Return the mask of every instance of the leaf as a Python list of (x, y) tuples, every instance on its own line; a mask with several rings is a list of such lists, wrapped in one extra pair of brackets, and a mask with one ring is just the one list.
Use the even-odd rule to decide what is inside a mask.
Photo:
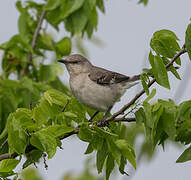
[(61, 106), (65, 106), (65, 105), (70, 98), (68, 96), (61, 92), (54, 89), (53, 89), (46, 91), (44, 94), (44, 98), (51, 104), (53, 103)]
[(135, 153), (132, 147), (129, 145), (127, 141), (123, 139), (118, 139), (120, 140), (115, 141), (115, 143), (119, 149), (120, 149), (123, 156), (128, 159), (128, 161), (132, 164), (135, 169), (136, 169), (136, 166)]
[(90, 143), (87, 148), (84, 154), (88, 154), (92, 153), (94, 149), (93, 148), (91, 144), (92, 143)]
[(66, 37), (65, 37), (56, 43), (57, 53), (60, 57), (68, 55), (71, 53), (71, 48), (72, 46), (70, 38)]
[(77, 34), (78, 34), (82, 33), (85, 27), (88, 20), (88, 17), (85, 10), (83, 9), (85, 8), (80, 8), (80, 9), (76, 11), (70, 16), (66, 19), (65, 23), (65, 27), (67, 31), (71, 32), (72, 35)]
[(185, 42), (186, 48), (190, 59), (191, 61), (191, 24), (189, 24), (186, 31)]
[(170, 89), (170, 85), (169, 83), (167, 71), (163, 62), (162, 58), (159, 56), (154, 56), (154, 58), (151, 54), (153, 53), (150, 53), (149, 58), (150, 64), (151, 64), (154, 76), (156, 79), (157, 83), (166, 88)]
[(149, 89), (147, 83), (147, 78), (143, 75), (141, 74), (140, 78), (141, 80), (142, 85), (147, 95), (149, 95)]
[(112, 155), (110, 154), (112, 153), (108, 154), (106, 164), (106, 180), (109, 180), (110, 175), (113, 170), (115, 166), (114, 159)]
[[(176, 68), (172, 65), (170, 67), (169, 66), (167, 70), (171, 71), (174, 76), (178, 79), (181, 80), (181, 79), (177, 71), (176, 72)], [(163, 57), (163, 60), (166, 66), (170, 61), (168, 59)]]
[(151, 40), (150, 45), (151, 47), (156, 53), (161, 55), (165, 57), (172, 58), (176, 53), (176, 52), (180, 50), (180, 48), (177, 42), (178, 38), (177, 37), (172, 31), (167, 30), (163, 29), (165, 30), (162, 30), (155, 32)]
[(91, 142), (93, 148), (97, 150), (100, 150), (102, 147), (104, 140), (104, 138), (100, 136), (96, 133), (94, 134), (93, 135)]
[(153, 88), (151, 93), (150, 94), (144, 101), (147, 102), (151, 100), (156, 94), (156, 88)]
[(86, 124), (82, 124), (80, 127), (79, 131), (78, 136), (82, 141), (91, 142), (93, 135), (93, 133), (90, 129)]
[(21, 176), (22, 174), (22, 179), (27, 180), (43, 180), (40, 176), (38, 172), (35, 168), (29, 168), (25, 169), (23, 172), (22, 170)]
[(138, 109), (139, 110), (135, 112), (136, 122), (138, 124), (145, 122), (146, 120), (145, 114), (143, 108), (142, 107)]
[(64, 19), (76, 11), (81, 8), (85, 0), (69, 0), (71, 1), (64, 0), (62, 3), (62, 11), (61, 18)]
[(119, 149), (114, 141), (110, 139), (107, 139), (107, 143), (109, 152), (110, 152), (115, 160), (120, 167), (121, 153), (120, 149)]
[(5, 159), (1, 161), (0, 162), (0, 172), (10, 172), (14, 169), (15, 169), (18, 164), (20, 161), (21, 160), (11, 159)]
[(50, 133), (54, 138), (62, 136), (67, 133), (71, 132), (75, 130), (75, 128), (62, 125), (51, 125), (53, 126), (49, 126), (45, 128), (44, 128), (38, 132), (46, 133), (48, 134)]
[(100, 0), (96, 1), (96, 4), (100, 10), (104, 13), (105, 12), (104, 1), (105, 0)]
[(45, 11), (46, 10), (50, 10), (49, 11), (56, 9), (61, 3), (61, 0), (48, 0), (47, 4), (44, 6)]
[(107, 148), (107, 143), (105, 142), (104, 141), (101, 149), (97, 151), (96, 161), (96, 165), (97, 167), (98, 173), (101, 173), (103, 168), (104, 163), (108, 153)]
[(48, 156), (49, 159), (53, 157), (55, 155), (56, 151), (57, 144), (56, 140), (52, 134), (46, 131), (41, 130), (41, 131), (36, 132), (31, 136), (30, 141), (31, 145), (32, 145), (42, 151), (43, 151), (47, 152)]
[[(8, 142), (11, 153), (13, 152), (17, 152), (18, 154), (25, 153), (25, 150), (28, 144), (28, 138), (27, 134), (23, 128), (22, 125), (21, 120), (23, 117), (21, 116), (24, 116), (24, 113), (20, 113), (17, 117), (17, 114), (15, 113), (11, 113), (13, 114), (10, 114), (7, 121), (8, 121)], [(14, 140), (17, 139), (17, 141)]]
[(118, 137), (118, 135), (105, 130), (104, 129), (97, 126), (95, 126), (93, 127), (95, 131), (97, 131), (100, 136), (107, 137), (109, 136)]
[(42, 151), (35, 149), (26, 154), (27, 159), (24, 163), (22, 167), (23, 167), (23, 169), (27, 167), (31, 164), (35, 162), (39, 162), (39, 160), (42, 156)]
[(181, 163), (191, 160), (191, 146), (187, 148), (180, 156), (176, 161), (176, 163)]
[(139, 3), (143, 3), (145, 7), (148, 3), (148, 0), (139, 0)]

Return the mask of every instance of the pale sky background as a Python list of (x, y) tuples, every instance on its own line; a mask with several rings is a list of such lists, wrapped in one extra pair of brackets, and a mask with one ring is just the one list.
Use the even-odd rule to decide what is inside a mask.
[[(104, 15), (100, 14), (99, 19), (98, 31), (94, 34), (104, 42), (105, 46), (100, 48), (89, 42), (86, 42), (92, 63), (99, 66), (128, 75), (139, 74), (146, 65), (147, 55), (149, 51), (149, 43), (153, 33), (158, 30), (163, 29), (169, 29), (175, 32), (181, 41), (180, 42), (181, 46), (184, 42), (184, 34), (191, 15), (191, 1), (187, 0), (150, 0), (148, 6), (138, 5), (136, 0), (105, 0), (106, 10), (106, 14)], [(143, 161), (138, 167), (135, 174), (132, 178), (132, 180), (159, 180), (163, 179), (184, 180), (190, 179), (191, 162), (187, 162), (182, 164), (176, 164), (175, 161), (183, 151), (183, 149), (177, 149), (174, 145), (169, 145), (164, 152), (160, 146), (159, 149), (159, 154), (149, 163)], [(64, 150), (58, 150), (55, 157), (52, 159), (47, 161), (49, 168), (47, 172), (42, 166), (40, 169), (42, 174), (46, 180), (59, 180), (63, 174), (69, 171), (77, 173), (83, 169), (83, 165), (85, 158), (84, 152), (87, 146), (87, 144), (75, 138), (71, 141), (71, 137), (63, 141)], [(0, 44), (6, 41), (17, 32), (17, 27), (18, 13), (14, 4), (16, 0), (0, 0)], [(191, 99), (191, 87), (186, 79), (189, 79), (183, 73), (187, 66), (187, 75), (189, 78), (191, 65), (187, 55), (184, 55), (182, 59), (183, 67), (179, 71), (183, 80), (181, 82), (171, 76), (171, 91), (157, 86), (157, 92), (156, 99), (161, 98), (166, 99), (174, 97), (177, 92), (178, 87), (180, 87), (179, 92), (185, 91), (180, 101)], [(140, 88), (141, 87), (135, 87), (124, 95), (120, 103), (119, 103), (114, 107), (113, 112), (120, 108), (123, 104), (127, 103)], [(120, 176), (112, 178), (118, 180), (130, 179), (125, 176)], [(66, 75), (65, 81), (69, 81), (67, 80), (66, 70), (62, 76)], [(179, 102), (178, 97), (175, 102)], [(64, 33), (60, 33), (60, 37)]]

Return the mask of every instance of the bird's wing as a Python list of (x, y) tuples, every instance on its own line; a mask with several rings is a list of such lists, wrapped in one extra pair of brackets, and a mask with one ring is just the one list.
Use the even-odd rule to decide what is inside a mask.
[(98, 84), (103, 85), (109, 85), (119, 83), (124, 81), (128, 81), (130, 82), (135, 81), (139, 79), (139, 75), (137, 76), (135, 76), (131, 78), (128, 76), (126, 76), (122, 74), (110, 71), (107, 70), (102, 68), (96, 67), (92, 67), (89, 73), (89, 77), (90, 79)]

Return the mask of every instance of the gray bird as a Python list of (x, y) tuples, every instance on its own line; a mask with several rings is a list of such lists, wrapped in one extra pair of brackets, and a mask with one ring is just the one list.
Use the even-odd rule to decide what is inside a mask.
[(77, 98), (79, 102), (97, 111), (95, 113), (91, 118), (90, 121), (96, 116), (98, 112), (105, 112), (103, 119), (99, 122), (103, 123), (113, 106), (125, 92), (125, 90), (135, 85), (135, 81), (140, 80), (140, 75), (138, 75), (131, 77), (126, 76), (119, 73), (114, 72), (98, 67), (92, 65), (89, 60), (82, 56), (83, 55), (76, 54), (69, 56), (63, 60), (57, 60), (60, 62), (65, 64), (70, 76), (69, 84), (73, 95)]

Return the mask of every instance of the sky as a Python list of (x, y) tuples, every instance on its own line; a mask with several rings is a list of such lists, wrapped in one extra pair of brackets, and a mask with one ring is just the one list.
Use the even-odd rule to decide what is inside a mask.
[[(161, 29), (169, 29), (176, 33), (176, 34), (180, 40), (180, 45), (183, 45), (185, 36), (185, 30), (189, 22), (191, 15), (190, 6), (191, 8), (191, 1), (187, 0), (150, 0), (148, 7), (138, 4), (136, 0), (105, 0), (106, 10), (105, 15), (99, 13), (99, 22), (98, 29), (95, 35), (103, 41), (105, 47), (98, 47), (94, 45), (89, 41), (85, 42), (89, 52), (89, 57), (92, 63), (95, 65), (128, 75), (140, 74), (143, 68), (148, 66), (147, 60), (147, 56), (150, 49), (149, 46), (150, 40), (154, 32)], [(190, 168), (191, 162), (187, 162), (182, 164), (176, 164), (175, 161), (184, 150), (172, 145), (168, 145), (164, 152), (161, 147), (159, 147), (157, 156), (149, 163), (143, 160), (130, 180), (159, 180), (163, 179), (184, 180), (190, 179)], [(84, 152), (88, 144), (72, 137), (63, 141), (63, 150), (58, 150), (55, 157), (47, 162), (49, 167), (47, 171), (41, 165), (40, 167), (41, 173), (46, 180), (59, 180), (63, 174), (69, 171), (79, 173), (83, 168), (85, 157)], [(160, 98), (164, 99), (173, 98), (178, 104), (182, 101), (190, 99), (191, 86), (189, 85), (190, 81), (189, 82), (191, 64), (187, 55), (184, 55), (182, 59), (182, 66), (179, 71), (183, 81), (179, 81), (170, 75), (171, 91), (156, 85), (153, 87), (157, 87), (157, 92), (156, 99)], [(14, 4), (16, 0), (5, 0), (0, 2), (0, 22), (1, 26), (0, 31), (0, 44), (6, 41), (17, 32), (17, 21), (19, 15)], [(125, 95), (122, 97), (121, 102), (116, 104), (112, 111), (113, 112), (117, 111), (123, 105), (129, 101), (141, 87), (137, 86), (127, 91)], [(68, 76), (66, 71), (64, 68), (63, 80), (67, 82), (68, 80)], [(128, 177), (118, 176), (113, 179), (122, 180), (129, 179)], [(60, 31), (59, 37), (63, 36), (64, 32)]]

